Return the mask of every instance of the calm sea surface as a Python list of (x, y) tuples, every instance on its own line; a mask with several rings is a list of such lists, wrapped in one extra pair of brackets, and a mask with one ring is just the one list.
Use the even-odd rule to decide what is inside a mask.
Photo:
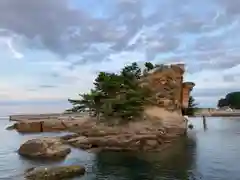
[[(188, 138), (184, 139), (167, 151), (160, 153), (101, 153), (97, 155), (74, 149), (65, 161), (56, 163), (54, 165), (64, 164), (78, 164), (83, 165), (87, 168), (87, 172), (85, 176), (77, 179), (86, 180), (240, 180), (240, 118), (207, 118), (207, 129), (203, 129), (201, 118), (192, 118), (191, 122), (194, 126), (193, 130), (189, 131)], [(28, 139), (38, 136), (43, 136), (43, 134), (37, 135), (27, 135), (23, 136), (13, 131), (6, 131), (5, 128), (9, 123), (6, 118), (0, 118), (0, 180), (21, 180), (23, 172), (30, 167), (43, 166), (52, 166), (47, 162), (35, 162), (20, 158), (16, 152), (21, 143)], [(44, 134), (44, 136), (54, 136), (57, 134)]]

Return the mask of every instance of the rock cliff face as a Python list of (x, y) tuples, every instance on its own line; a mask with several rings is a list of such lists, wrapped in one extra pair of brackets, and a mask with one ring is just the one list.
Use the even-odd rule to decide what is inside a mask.
[(156, 68), (150, 72), (144, 77), (142, 77), (141, 82), (142, 82), (142, 86), (147, 86), (151, 88), (153, 96), (151, 97), (151, 101), (155, 106), (163, 108), (169, 111), (176, 111), (180, 112), (182, 107), (183, 108), (185, 107), (189, 104), (185, 103), (188, 102), (189, 94), (189, 93), (194, 85), (193, 83), (184, 83), (183, 80), (183, 75), (185, 71), (184, 66), (184, 64), (178, 64), (174, 65), (164, 65), (160, 67)]
[(186, 123), (182, 116), (182, 109), (188, 107), (188, 103), (190, 92), (194, 86), (194, 83), (188, 82), (183, 82), (183, 76), (185, 71), (184, 64), (178, 64), (174, 65), (164, 65), (155, 69), (150, 72), (144, 77), (142, 78), (141, 83), (142, 81), (142, 86), (146, 86), (151, 88), (152, 94), (151, 101), (153, 105), (145, 108), (145, 112), (148, 117), (153, 117), (158, 120), (161, 120), (164, 127), (169, 128), (179, 128), (183, 129), (186, 128)]

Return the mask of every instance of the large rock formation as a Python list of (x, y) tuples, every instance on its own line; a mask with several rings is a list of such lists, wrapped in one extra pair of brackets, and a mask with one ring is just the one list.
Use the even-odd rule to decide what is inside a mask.
[[(183, 64), (178, 64), (174, 65), (163, 65), (160, 67), (156, 68), (149, 73), (144, 77), (141, 78), (142, 85), (151, 88), (153, 94), (152, 99), (151, 99), (154, 105), (163, 108), (169, 111), (179, 111), (180, 113), (182, 106), (183, 108), (183, 93), (186, 94), (186, 90), (188, 92), (187, 94), (189, 97), (189, 91), (191, 91), (191, 87), (187, 86), (190, 83), (187, 83), (187, 84), (183, 82), (183, 75), (185, 71), (184, 66)], [(186, 95), (184, 100), (186, 100)], [(193, 88), (194, 84), (192, 84)], [(184, 88), (184, 93), (183, 91)]]
[(132, 150), (136, 151), (139, 150), (144, 151), (161, 150), (164, 145), (171, 142), (176, 138), (185, 133), (187, 128), (187, 123), (182, 115), (182, 108), (186, 108), (186, 101), (188, 101), (190, 91), (194, 85), (193, 83), (183, 83), (184, 64), (179, 65), (163, 66), (153, 70), (153, 71), (142, 77), (140, 85), (150, 87), (152, 92), (152, 96), (150, 99), (152, 105), (145, 107), (144, 114), (144, 120), (140, 120), (136, 122), (132, 122), (121, 126), (110, 127), (103, 124), (97, 124), (93, 121), (84, 123), (79, 127), (71, 128), (72, 131), (78, 134), (78, 135), (63, 137), (64, 142), (82, 149), (93, 149), (97, 148), (101, 150)]
[[(74, 120), (70, 121), (60, 120), (52, 120), (50, 123), (49, 120), (35, 122), (33, 121), (22, 121), (15, 125), (16, 129), (21, 132), (28, 131), (26, 127), (30, 128), (33, 127), (34, 131), (38, 132), (67, 130), (76, 133), (74, 136), (62, 137), (63, 142), (82, 149), (93, 149), (97, 148), (103, 150), (142, 150), (146, 151), (151, 150), (157, 150), (162, 149), (163, 144), (169, 143), (174, 139), (185, 133), (188, 125), (182, 115), (182, 109), (187, 107), (187, 104), (190, 92), (194, 85), (193, 83), (183, 83), (183, 75), (185, 70), (183, 64), (175, 64), (177, 65), (161, 66), (154, 69), (141, 77), (140, 85), (149, 87), (152, 95), (149, 99), (151, 105), (146, 106), (144, 112), (144, 117), (136, 122), (131, 122), (124, 125), (113, 126), (113, 127), (92, 120), (80, 121)], [(25, 124), (33, 124), (28, 126)]]

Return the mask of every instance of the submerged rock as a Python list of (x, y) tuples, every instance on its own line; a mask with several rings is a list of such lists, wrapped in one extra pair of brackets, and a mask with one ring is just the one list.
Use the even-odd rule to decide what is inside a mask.
[(62, 144), (59, 139), (55, 138), (45, 138), (47, 137), (43, 138), (29, 140), (21, 145), (18, 151), (19, 155), (30, 158), (37, 158), (54, 159), (58, 159), (65, 158), (71, 151), (72, 150), (68, 147)]
[(32, 168), (26, 171), (25, 176), (26, 179), (31, 180), (60, 180), (68, 178), (72, 178), (78, 176), (84, 175), (85, 173), (85, 168), (81, 166), (60, 166), (62, 167), (57, 167), (39, 168)]

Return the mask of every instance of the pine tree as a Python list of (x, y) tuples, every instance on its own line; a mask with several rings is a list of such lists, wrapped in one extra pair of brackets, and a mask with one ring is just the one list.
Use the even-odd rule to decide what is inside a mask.
[(72, 109), (75, 111), (81, 112), (87, 109), (92, 115), (97, 117), (100, 119), (110, 120), (115, 118), (123, 120), (123, 121), (135, 119), (141, 117), (143, 111), (144, 105), (148, 102), (147, 99), (150, 95), (150, 91), (145, 87), (141, 87), (139, 84), (139, 79), (141, 78), (142, 72), (140, 68), (135, 62), (130, 65), (126, 66), (121, 70), (119, 74), (114, 73), (100, 72), (95, 80), (94, 84), (94, 88), (88, 94), (84, 94), (80, 95), (81, 100), (73, 100), (69, 99), (69, 102), (73, 104), (74, 108)]
[(190, 96), (189, 98), (188, 105), (188, 109), (187, 107), (185, 112), (187, 116), (188, 115), (193, 116), (194, 115), (197, 108), (197, 105), (199, 104), (196, 103), (194, 98), (192, 97), (194, 96)]

